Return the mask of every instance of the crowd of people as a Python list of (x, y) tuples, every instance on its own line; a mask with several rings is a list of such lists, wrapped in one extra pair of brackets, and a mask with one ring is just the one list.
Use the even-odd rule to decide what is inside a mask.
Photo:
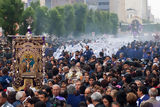
[(19, 91), (15, 91), (11, 86), (13, 80), (9, 74), (12, 70), (12, 66), (10, 62), (10, 58), (6, 58), (4, 55), (0, 63), (0, 106), (3, 107), (159, 107), (160, 103), (160, 92), (159, 69), (160, 65), (159, 60), (159, 54), (160, 42), (146, 41), (147, 42), (134, 41), (126, 46), (121, 47), (116, 54), (111, 56), (105, 55), (103, 51), (99, 52), (99, 57), (95, 56), (94, 51), (87, 45), (85, 46), (85, 50), (77, 51), (70, 53), (64, 50), (61, 54), (61, 57), (57, 59), (53, 56), (53, 51), (50, 55), (46, 56), (45, 69), (46, 69), (44, 81), (42, 88), (37, 90), (28, 85), (23, 90)]
[(54, 38), (52, 41), (52, 38), (47, 38), (46, 43), (47, 41), (47, 47), (45, 53), (46, 56), (53, 56), (53, 52), (54, 54), (56, 52), (58, 48), (62, 48), (62, 46), (64, 51), (66, 48), (66, 46), (70, 46), (69, 45), (73, 47), (74, 46), (82, 42), (85, 44), (89, 43), (92, 41), (88, 39), (82, 39), (84, 40), (79, 39), (75, 40), (76, 39), (64, 38), (66, 39), (62, 38)]
[[(71, 53), (75, 53), (77, 51), (81, 51), (85, 50), (85, 46), (88, 45), (89, 45), (90, 48), (93, 52), (96, 57), (99, 57), (99, 52), (103, 51), (105, 57), (106, 56), (111, 56), (112, 54), (116, 54), (116, 53), (120, 47), (125, 46), (129, 43), (133, 41), (134, 39), (131, 37), (121, 37), (113, 38), (113, 35), (103, 35), (94, 37), (90, 38), (92, 37), (88, 38), (90, 37), (83, 39), (83, 38), (75, 40), (69, 40), (65, 42), (59, 41), (54, 43), (58, 43), (62, 44), (55, 49), (51, 48), (47, 48), (47, 50), (54, 50), (54, 54), (52, 55), (52, 54), (49, 56), (54, 56), (57, 60), (58, 59), (61, 57), (61, 53), (63, 53), (63, 51), (67, 51)], [(47, 55), (51, 52), (47, 51), (46, 50), (46, 55)], [(56, 47), (55, 44), (51, 44), (53, 45), (49, 45), (55, 47)]]

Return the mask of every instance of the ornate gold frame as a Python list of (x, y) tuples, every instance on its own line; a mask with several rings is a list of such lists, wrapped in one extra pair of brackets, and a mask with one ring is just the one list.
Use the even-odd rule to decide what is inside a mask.
[(12, 58), (14, 72), (13, 83), (12, 83), (14, 88), (17, 90), (21, 90), (25, 88), (28, 83), (33, 87), (40, 89), (42, 86), (43, 79), (44, 65), (44, 55), (43, 57), (44, 52), (43, 47), (45, 43), (44, 41), (44, 37), (32, 37), (31, 39), (27, 39), (27, 37), (14, 37), (12, 40), (13, 58), (13, 60)]

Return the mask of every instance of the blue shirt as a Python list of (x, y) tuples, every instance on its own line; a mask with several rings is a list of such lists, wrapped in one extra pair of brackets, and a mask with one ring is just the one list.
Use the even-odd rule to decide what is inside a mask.
[(5, 75), (1, 77), (0, 78), (0, 83), (3, 87), (5, 90), (12, 81), (12, 78), (10, 76), (6, 75)]
[(52, 105), (48, 100), (46, 103), (46, 107), (52, 107)]
[(16, 106), (23, 104), (18, 100), (16, 101), (12, 104), (14, 107), (18, 107)]

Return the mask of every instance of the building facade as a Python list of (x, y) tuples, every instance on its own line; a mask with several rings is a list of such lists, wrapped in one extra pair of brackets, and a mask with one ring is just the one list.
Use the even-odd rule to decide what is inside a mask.
[[(22, 0), (23, 4), (24, 2), (24, 7), (25, 9), (30, 6), (31, 2), (34, 2), (39, 1), (37, 0)], [(52, 1), (50, 0), (39, 0), (40, 1), (40, 5), (42, 6), (46, 6), (49, 7), (45, 4), (46, 2), (47, 1)]]
[(126, 18), (125, 5), (125, 0), (110, 0), (110, 3), (109, 7), (110, 9), (108, 10), (112, 13), (113, 13), (117, 14), (120, 22), (126, 22)]
[(148, 19), (150, 22), (154, 22), (154, 16), (151, 12), (151, 7), (148, 7), (148, 10), (147, 15)]
[(69, 4), (73, 4), (74, 2), (74, 0), (51, 0), (51, 8), (53, 8), (57, 6), (63, 6)]
[(45, 6), (49, 8), (50, 10), (51, 6), (52, 0), (45, 0)]
[(100, 10), (110, 11), (109, 10), (109, 2), (111, 1), (107, 0), (98, 0), (97, 3), (98, 7), (96, 7)]
[(148, 19), (147, 15), (148, 17), (147, 13), (148, 9), (148, 4), (147, 0), (126, 0), (125, 8), (126, 10), (129, 9), (134, 9), (136, 12), (136, 16), (143, 20), (143, 19), (146, 20)]
[(134, 20), (134, 18), (138, 18), (142, 23), (143, 18), (145, 20), (147, 20), (149, 16), (148, 13), (148, 3), (147, 1), (149, 0), (110, 0), (110, 12), (115, 13), (117, 14), (120, 22), (129, 23), (131, 23), (131, 20)]
[(85, 0), (84, 4), (85, 3), (87, 5), (88, 9), (97, 10), (98, 3), (97, 5), (98, 1), (99, 0)]

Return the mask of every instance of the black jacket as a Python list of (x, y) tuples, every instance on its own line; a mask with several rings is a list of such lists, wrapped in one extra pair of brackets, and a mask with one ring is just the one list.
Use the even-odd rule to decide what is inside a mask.
[(95, 107), (105, 107), (102, 103), (98, 103)]

